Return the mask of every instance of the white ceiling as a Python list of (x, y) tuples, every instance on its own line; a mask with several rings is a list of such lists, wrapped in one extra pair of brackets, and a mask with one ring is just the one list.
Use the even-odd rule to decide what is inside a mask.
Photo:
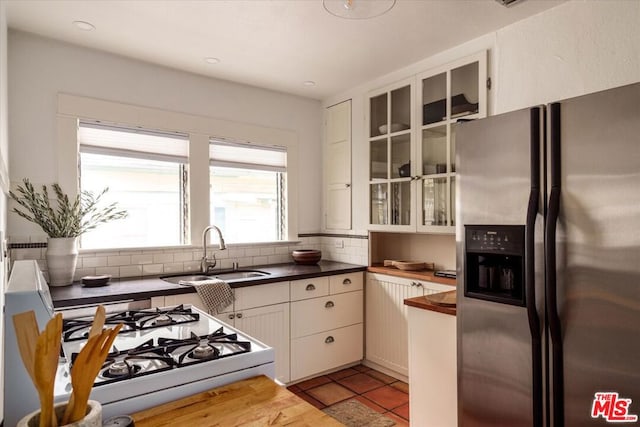
[[(521, 0), (507, 8), (494, 0), (398, 0), (392, 10), (386, 14), (369, 20), (348, 20), (333, 16), (325, 11), (320, 0), (7, 0), (7, 17), (9, 27), (194, 73), (318, 99), (326, 98), (452, 47), (558, 5), (565, 0)], [(81, 31), (71, 24), (75, 20), (88, 21), (96, 27), (94, 31)], [(205, 57), (218, 57), (222, 62), (212, 65), (204, 62)], [(308, 80), (316, 81), (316, 86), (308, 87), (301, 84)]]

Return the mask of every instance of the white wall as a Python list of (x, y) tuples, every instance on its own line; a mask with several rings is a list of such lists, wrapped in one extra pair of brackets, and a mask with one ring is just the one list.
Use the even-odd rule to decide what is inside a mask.
[[(10, 159), (11, 181), (19, 181), (25, 176), (37, 183), (53, 183), (58, 179), (57, 160), (56, 145), (56, 97), (59, 92), (251, 124), (295, 131), (298, 135), (299, 153), (299, 176), (298, 213), (300, 233), (316, 232), (320, 230), (321, 190), (321, 164), (317, 161), (321, 156), (321, 107), (318, 101), (209, 78), (55, 41), (23, 32), (9, 31), (8, 62), (10, 78), (9, 97), (11, 154)], [(24, 235), (42, 234), (39, 230), (10, 214), (8, 226), (9, 234)]]
[[(353, 113), (353, 157), (353, 206), (367, 206), (368, 170), (365, 166), (369, 155), (365, 130), (366, 96), (370, 91), (484, 49), (489, 49), (488, 74), (492, 79), (493, 86), (488, 95), (488, 115), (496, 114), (533, 105), (576, 96), (640, 81), (640, 1), (620, 0), (573, 0), (511, 25), (366, 83), (345, 93), (338, 94), (323, 101), (323, 106), (327, 107), (347, 99), (352, 99)], [(354, 232), (362, 234), (367, 230), (368, 213), (366, 209), (353, 209)]]
[[(7, 179), (6, 170), (7, 172), (8, 144), (7, 79), (7, 37), (6, 6), (5, 2), (0, 1), (0, 182), (6, 183)], [(3, 256), (2, 240), (5, 238), (6, 224), (6, 189), (3, 184), (0, 193), (0, 308), (2, 308), (2, 313), (0, 313), (0, 389), (4, 390), (4, 320), (4, 297), (6, 277), (6, 268), (7, 262)], [(4, 418), (3, 399), (0, 399), (0, 423)]]

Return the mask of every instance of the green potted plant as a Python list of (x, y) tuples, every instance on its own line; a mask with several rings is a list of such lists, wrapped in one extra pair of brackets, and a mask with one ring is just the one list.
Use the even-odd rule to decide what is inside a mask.
[(28, 221), (38, 224), (48, 236), (46, 258), (50, 286), (65, 286), (72, 283), (78, 254), (78, 237), (84, 233), (95, 228), (100, 224), (127, 217), (127, 212), (118, 208), (117, 203), (112, 203), (105, 206), (99, 206), (100, 201), (109, 188), (106, 188), (96, 195), (88, 191), (83, 191), (72, 199), (62, 191), (61, 187), (56, 183), (51, 186), (55, 194), (55, 206), (52, 206), (46, 184), (42, 186), (42, 192), (36, 191), (33, 185), (25, 178), (22, 185), (18, 185), (15, 193), (10, 190), (10, 197), (18, 203), (24, 210), (15, 207), (11, 210)]

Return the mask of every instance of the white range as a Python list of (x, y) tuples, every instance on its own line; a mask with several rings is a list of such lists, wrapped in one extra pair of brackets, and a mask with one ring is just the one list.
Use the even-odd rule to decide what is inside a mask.
[[(100, 373), (95, 382), (90, 398), (99, 401), (103, 407), (103, 418), (128, 414), (233, 382), (259, 375), (275, 376), (274, 349), (191, 306), (179, 306), (138, 310), (130, 309), (107, 313), (106, 328), (119, 323), (124, 324)], [(20, 359), (11, 318), (14, 314), (30, 310), (34, 310), (41, 331), (55, 312), (47, 284), (35, 261), (15, 261), (6, 294), (5, 325), (5, 391), (4, 395), (5, 425), (12, 426), (23, 416), (39, 407), (37, 393)], [(67, 401), (71, 390), (70, 372), (75, 356), (85, 344), (92, 320), (91, 316), (64, 319), (62, 352), (55, 384), (55, 402)]]

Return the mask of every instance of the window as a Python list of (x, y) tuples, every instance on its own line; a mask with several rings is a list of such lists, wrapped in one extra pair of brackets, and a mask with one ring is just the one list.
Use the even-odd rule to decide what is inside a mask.
[(102, 124), (81, 122), (78, 130), (80, 186), (81, 191), (99, 192), (105, 187), (109, 187), (104, 200), (110, 202), (117, 201), (120, 207), (128, 211), (128, 218), (104, 224), (81, 237), (81, 248), (104, 248), (166, 246), (180, 245), (188, 242), (187, 166), (188, 162), (188, 139), (187, 135), (155, 132), (144, 130), (115, 127)]
[(287, 238), (286, 222), (286, 150), (281, 147), (268, 147), (247, 143), (231, 142), (217, 139), (210, 142), (209, 150), (210, 164), (210, 221), (221, 229), (227, 242), (259, 242), (283, 240)]

